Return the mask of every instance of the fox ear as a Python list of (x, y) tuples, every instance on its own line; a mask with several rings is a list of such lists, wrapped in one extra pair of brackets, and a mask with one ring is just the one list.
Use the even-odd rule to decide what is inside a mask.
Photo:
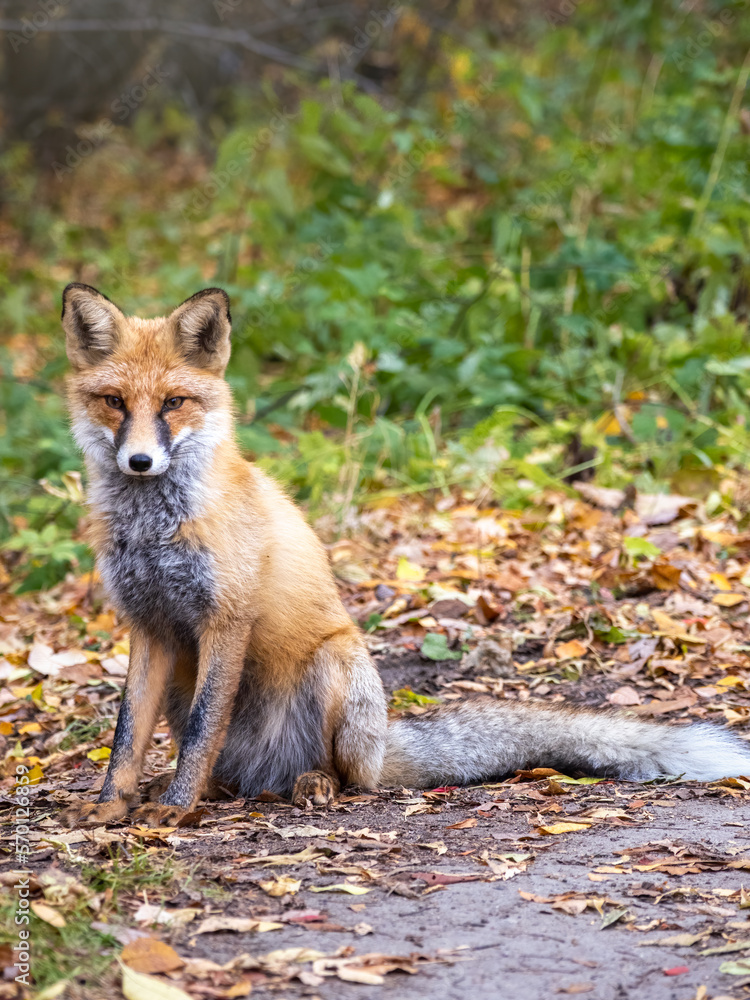
[(105, 296), (92, 287), (81, 283), (71, 283), (64, 289), (62, 299), (62, 324), (66, 334), (66, 351), (73, 368), (82, 368), (97, 364), (114, 351), (119, 339), (119, 322), (125, 318), (120, 309)]
[(222, 375), (229, 359), (231, 324), (230, 305), (227, 293), (218, 288), (209, 288), (195, 294), (175, 309), (169, 318), (173, 326), (178, 348), (188, 362)]

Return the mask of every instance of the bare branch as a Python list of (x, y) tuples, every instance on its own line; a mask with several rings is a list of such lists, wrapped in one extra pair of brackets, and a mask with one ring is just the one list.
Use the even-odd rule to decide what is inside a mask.
[[(50, 20), (42, 26), (33, 25), (36, 33), (125, 32), (152, 32), (184, 36), (202, 40), (241, 46), (247, 50), (270, 60), (310, 72), (318, 72), (320, 68), (307, 59), (297, 56), (259, 39), (244, 29), (227, 28), (193, 23), (185, 23), (154, 17), (114, 20), (100, 19), (74, 19)], [(1, 19), (0, 31), (20, 33), (28, 29), (29, 22)]]

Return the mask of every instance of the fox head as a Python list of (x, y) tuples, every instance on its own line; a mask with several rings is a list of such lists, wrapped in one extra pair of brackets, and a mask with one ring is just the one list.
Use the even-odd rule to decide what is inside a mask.
[(62, 325), (65, 331), (67, 354), (73, 370), (68, 379), (68, 396), (74, 434), (86, 457), (103, 470), (110, 468), (131, 477), (155, 477), (163, 475), (173, 465), (189, 458), (207, 461), (219, 441), (231, 434), (231, 398), (223, 374), (229, 358), (231, 321), (228, 296), (222, 289), (212, 288), (197, 292), (167, 316), (154, 319), (128, 317), (102, 293), (83, 283), (68, 284), (63, 293)]

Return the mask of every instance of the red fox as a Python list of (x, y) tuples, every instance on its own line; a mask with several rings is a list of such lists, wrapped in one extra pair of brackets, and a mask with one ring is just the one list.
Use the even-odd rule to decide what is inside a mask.
[[(342, 605), (323, 546), (298, 510), (271, 479), (242, 458), (234, 439), (230, 389), (223, 376), (230, 354), (230, 311), (227, 293), (214, 287), (198, 292), (163, 319), (130, 318), (96, 289), (75, 282), (64, 289), (62, 318), (69, 361), (68, 397), (73, 429), (88, 466), (91, 539), (106, 590), (131, 627), (130, 663), (107, 775), (97, 803), (76, 804), (67, 811), (68, 823), (122, 821), (133, 807), (135, 822), (171, 826), (218, 787), (237, 795), (254, 796), (266, 788), (299, 804), (328, 805), (343, 785), (428, 787), (485, 781), (524, 768), (543, 765), (636, 781), (677, 773), (700, 781), (750, 773), (750, 748), (730, 732), (705, 724), (674, 728), (609, 711), (489, 700), (436, 708), (422, 715), (389, 721), (384, 688), (359, 631)], [(171, 782), (152, 782), (152, 800), (140, 804), (138, 789), (144, 755), (163, 710), (180, 750)]]

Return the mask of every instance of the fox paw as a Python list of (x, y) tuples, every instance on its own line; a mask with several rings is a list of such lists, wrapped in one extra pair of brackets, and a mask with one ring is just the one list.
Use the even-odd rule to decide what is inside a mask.
[(155, 802), (147, 802), (136, 808), (132, 814), (132, 820), (135, 825), (150, 827), (176, 827), (181, 819), (188, 813), (188, 809), (175, 805), (164, 804), (157, 801)]
[(337, 783), (335, 783), (331, 776), (321, 771), (313, 771), (302, 774), (298, 777), (295, 783), (292, 796), (293, 804), (303, 809), (309, 802), (316, 806), (328, 806), (333, 802), (338, 791)]
[(127, 817), (129, 810), (128, 802), (123, 797), (111, 801), (91, 803), (92, 802), (76, 802), (64, 809), (60, 816), (61, 825), (71, 828), (83, 825), (99, 825), (120, 822)]

